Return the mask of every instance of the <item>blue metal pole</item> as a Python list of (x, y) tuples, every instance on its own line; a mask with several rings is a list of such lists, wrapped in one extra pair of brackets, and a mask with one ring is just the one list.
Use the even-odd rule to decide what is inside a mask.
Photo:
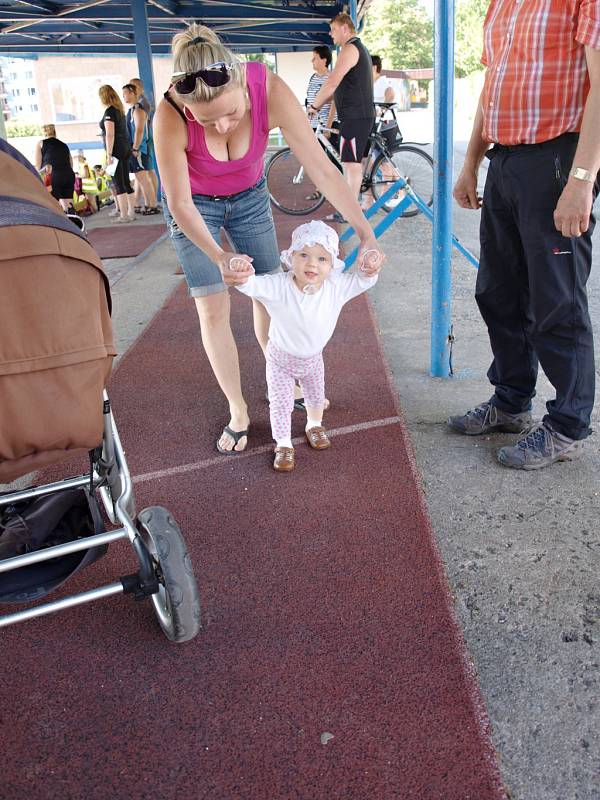
[(153, 108), (155, 107), (154, 88), (152, 66), (152, 54), (148, 26), (148, 22), (146, 10), (146, 3), (142, 0), (132, 0), (131, 4), (134, 27), (134, 32), (136, 51), (138, 62), (139, 76), (144, 85), (144, 92), (146, 96)]
[(349, 10), (348, 12), (356, 28), (357, 24), (357, 0), (349, 0), (348, 8)]
[[(155, 109), (155, 98), (152, 65), (152, 54), (145, 0), (132, 0), (131, 4), (137, 57), (138, 61), (139, 76), (144, 85), (144, 93), (152, 108)], [(158, 170), (153, 148), (151, 150), (152, 166), (158, 176)], [(160, 198), (160, 184), (158, 194)]]
[(432, 274), (432, 299), (430, 369), (433, 377), (448, 377), (449, 371), (451, 324), (451, 299), (452, 285), (451, 264), (452, 242), (452, 193), (453, 117), (454, 42), (454, 0), (435, 0), (434, 11), (434, 90), (435, 94), (434, 117), (434, 212)]

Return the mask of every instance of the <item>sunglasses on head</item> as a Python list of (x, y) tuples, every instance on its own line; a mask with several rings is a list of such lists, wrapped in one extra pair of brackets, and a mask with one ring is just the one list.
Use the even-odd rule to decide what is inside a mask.
[(195, 90), (198, 79), (202, 80), (204, 84), (212, 88), (223, 86), (229, 82), (231, 78), (230, 72), (237, 66), (233, 63), (217, 62), (193, 73), (182, 72), (176, 73), (172, 76), (172, 82), (178, 94), (190, 94)]

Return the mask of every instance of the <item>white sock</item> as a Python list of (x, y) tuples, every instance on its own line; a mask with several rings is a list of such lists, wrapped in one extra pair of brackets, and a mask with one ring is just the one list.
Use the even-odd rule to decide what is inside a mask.
[(287, 438), (285, 439), (277, 440), (276, 442), (276, 446), (279, 447), (283, 447), (293, 449), (291, 438)]
[(322, 423), (322, 419), (316, 419), (308, 417), (307, 416), (307, 420), (305, 430), (308, 431), (312, 428), (317, 427), (321, 427)]

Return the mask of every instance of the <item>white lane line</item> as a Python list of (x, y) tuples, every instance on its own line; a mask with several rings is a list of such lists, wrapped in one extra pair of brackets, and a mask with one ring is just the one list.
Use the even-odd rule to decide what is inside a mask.
[[(215, 457), (192, 463), (138, 475), (133, 478), (133, 484), (146, 482), (179, 475), (217, 465), (223, 465), (227, 458), (243, 459), (273, 450), (273, 444), (269, 444), (245, 450), (238, 455), (234, 456), (219, 455)], [(401, 423), (401, 419), (397, 416), (385, 418), (329, 430), (327, 430), (327, 435), (332, 438), (362, 431)], [(305, 437), (297, 437), (292, 440), (295, 446), (306, 442)]]

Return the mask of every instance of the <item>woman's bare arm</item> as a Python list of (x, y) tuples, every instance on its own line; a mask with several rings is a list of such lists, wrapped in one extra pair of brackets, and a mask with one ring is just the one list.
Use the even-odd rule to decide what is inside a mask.
[(104, 120), (105, 130), (105, 144), (107, 159), (109, 163), (113, 156), (113, 150), (115, 138), (115, 123), (111, 120)]

